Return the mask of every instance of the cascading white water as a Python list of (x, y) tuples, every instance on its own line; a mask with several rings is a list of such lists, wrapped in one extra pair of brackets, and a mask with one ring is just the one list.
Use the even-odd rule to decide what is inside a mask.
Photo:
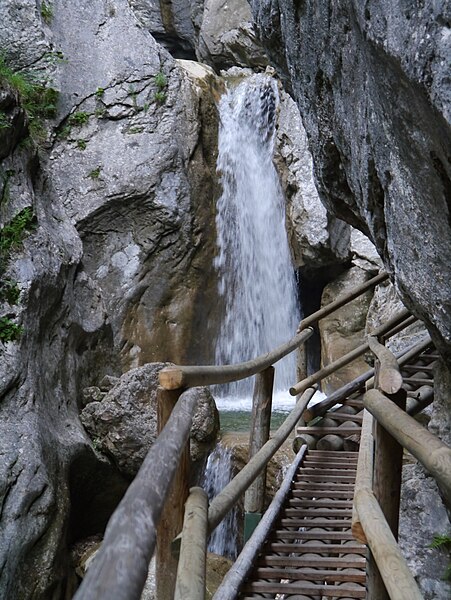
[[(299, 317), (295, 279), (285, 228), (284, 197), (273, 162), (275, 123), (278, 101), (277, 83), (266, 75), (254, 75), (223, 96), (220, 103), (220, 119), (218, 169), (220, 173), (223, 192), (218, 202), (216, 219), (219, 253), (215, 260), (219, 275), (219, 290), (225, 301), (225, 315), (216, 349), (217, 363), (234, 363), (249, 359), (273, 349), (294, 336)], [(295, 379), (295, 357), (293, 353), (277, 365), (275, 390), (286, 390)], [(240, 386), (228, 390), (227, 394), (237, 397), (250, 394), (250, 388)]]
[[(231, 450), (226, 448), (219, 442), (208, 458), (201, 485), (206, 491), (210, 502), (230, 481), (232, 468), (231, 459)], [(237, 554), (236, 523), (236, 512), (234, 508), (213, 532), (210, 538), (208, 546), (208, 552), (214, 553), (234, 559), (235, 559)]]

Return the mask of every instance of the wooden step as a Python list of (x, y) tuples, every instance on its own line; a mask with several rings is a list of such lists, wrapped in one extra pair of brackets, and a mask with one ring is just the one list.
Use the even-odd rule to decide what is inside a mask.
[(334, 498), (348, 498), (352, 499), (354, 496), (354, 486), (349, 486), (349, 490), (338, 490), (330, 489), (329, 491), (325, 490), (309, 489), (307, 488), (299, 490), (300, 489), (295, 489), (291, 492), (293, 496), (292, 501), (296, 498), (310, 498), (309, 502), (318, 502), (313, 498), (327, 498), (332, 500)]
[(346, 406), (350, 406), (359, 409), (364, 409), (363, 400), (358, 399), (354, 399), (348, 398), (341, 403)]
[(403, 365), (400, 369), (402, 374), (403, 371), (414, 372), (414, 373), (422, 371), (427, 372), (433, 372), (434, 368), (432, 365)]
[(319, 472), (315, 472), (315, 474), (309, 473), (304, 474), (300, 473), (297, 477), (297, 481), (313, 482), (324, 483), (328, 482), (345, 483), (355, 483), (355, 475), (344, 475), (340, 476), (336, 475), (324, 475)]
[[(350, 544), (346, 545), (340, 544), (329, 544), (325, 543), (321, 544), (301, 544), (278, 542), (272, 542), (268, 546), (271, 551), (276, 553), (280, 553), (284, 552), (296, 554), (316, 553), (321, 554), (366, 554), (366, 546), (359, 544)], [(268, 548), (264, 548), (266, 552)]]
[(307, 464), (298, 471), (298, 476), (302, 476), (304, 477), (310, 475), (316, 475), (316, 474), (329, 476), (333, 475), (344, 476), (355, 476), (356, 468), (341, 469), (337, 469), (332, 467), (328, 467), (318, 468), (314, 466), (310, 466)]
[(359, 583), (365, 583), (366, 575), (364, 572), (358, 573), (350, 573), (338, 571), (306, 569), (285, 569), (273, 567), (260, 567), (256, 569), (254, 574), (261, 579), (266, 579), (277, 578), (293, 580), (304, 580), (317, 581), (331, 583), (335, 583), (341, 581), (349, 581)]
[(352, 451), (343, 451), (321, 450), (309, 450), (307, 457), (327, 457), (340, 459), (347, 458), (358, 458), (358, 452)]
[(309, 509), (287, 508), (283, 511), (285, 517), (289, 517), (300, 518), (307, 517), (311, 518), (314, 517), (326, 517), (345, 518), (352, 516), (352, 509), (346, 510), (345, 509), (341, 510), (323, 509), (318, 509), (313, 507)]
[(347, 470), (356, 470), (357, 461), (351, 460), (342, 461), (342, 462), (324, 460), (315, 458), (311, 458), (304, 461), (302, 468), (306, 467), (311, 468), (315, 467), (317, 469), (329, 468)]
[(282, 539), (316, 540), (321, 539), (334, 541), (341, 540), (345, 541), (348, 540), (355, 540), (351, 532), (345, 532), (343, 531), (335, 532), (323, 530), (324, 531), (297, 531), (278, 529), (270, 534), (270, 539)]
[(250, 592), (278, 594), (287, 594), (320, 595), (328, 597), (355, 598), (366, 598), (366, 591), (364, 587), (358, 589), (344, 585), (339, 586), (315, 584), (311, 584), (306, 582), (288, 583), (282, 583), (260, 582), (261, 581), (244, 584), (244, 592)]
[(339, 500), (301, 500), (297, 498), (293, 498), (288, 501), (290, 507), (320, 508), (329, 508), (333, 509), (338, 508), (352, 508), (353, 504), (353, 501)]
[(361, 569), (365, 568), (366, 560), (362, 557), (355, 558), (339, 557), (323, 557), (313, 558), (286, 556), (275, 556), (272, 555), (261, 557), (257, 560), (257, 566), (273, 566), (301, 567), (322, 568), (356, 568)]
[(341, 528), (345, 528), (350, 529), (351, 523), (351, 519), (328, 519), (322, 518), (317, 520), (309, 519), (304, 519), (292, 517), (290, 518), (282, 518), (280, 521), (280, 525), (283, 527), (306, 527), (304, 528), (313, 527), (322, 527), (334, 529)]
[(433, 379), (420, 378), (414, 377), (406, 377), (404, 378), (403, 379), (403, 383), (412, 385), (419, 386), (427, 385), (433, 387), (434, 383)]
[(298, 427), (296, 431), (298, 435), (306, 434), (313, 435), (320, 435), (322, 436), (332, 434), (338, 435), (344, 437), (358, 433), (360, 433), (360, 428), (342, 427), (328, 427), (314, 426), (312, 427)]
[(363, 421), (363, 416), (361, 415), (353, 415), (342, 413), (330, 411), (329, 411), (324, 414), (325, 417), (328, 417), (336, 420), (342, 422), (351, 421), (361, 425)]
[(314, 490), (316, 491), (320, 490), (333, 492), (336, 491), (344, 491), (353, 493), (354, 489), (354, 481), (344, 482), (346, 483), (323, 482), (319, 482), (313, 483), (306, 481), (301, 480), (293, 482), (293, 490)]

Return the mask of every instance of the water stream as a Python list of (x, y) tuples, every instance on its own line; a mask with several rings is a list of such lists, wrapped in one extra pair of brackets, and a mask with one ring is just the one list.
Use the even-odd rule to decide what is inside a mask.
[[(220, 173), (223, 192), (218, 202), (216, 219), (219, 253), (214, 262), (219, 274), (219, 290), (225, 301), (225, 313), (216, 349), (216, 360), (218, 364), (241, 362), (265, 353), (290, 339), (294, 335), (299, 318), (295, 277), (285, 227), (285, 202), (278, 175), (273, 164), (275, 123), (279, 99), (276, 81), (264, 75), (254, 75), (223, 96), (220, 103), (220, 119), (218, 169)], [(275, 391), (287, 390), (295, 379), (295, 353), (277, 363)], [(221, 394), (237, 400), (251, 396), (252, 381), (235, 383)]]

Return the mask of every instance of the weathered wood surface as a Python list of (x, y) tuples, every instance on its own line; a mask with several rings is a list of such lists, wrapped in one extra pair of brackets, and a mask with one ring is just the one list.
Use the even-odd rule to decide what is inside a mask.
[(107, 525), (103, 543), (93, 564), (89, 570), (74, 598), (80, 600), (140, 600), (141, 592), (147, 577), (148, 565), (155, 549), (157, 525), (179, 462), (181, 453), (188, 439), (193, 415), (198, 398), (196, 390), (188, 390), (182, 394), (167, 424), (147, 455), (139, 471)]
[(313, 333), (313, 328), (308, 328), (295, 335), (290, 341), (280, 346), (271, 352), (246, 362), (234, 365), (212, 366), (180, 366), (168, 367), (161, 370), (159, 374), (160, 385), (164, 388), (169, 390), (174, 389), (181, 389), (189, 387), (228, 383), (233, 381), (237, 381), (254, 375), (272, 365), (279, 360), (290, 353), (307, 340)]
[(364, 396), (364, 405), (391, 435), (416, 458), (420, 461), (436, 480), (445, 497), (446, 504), (451, 508), (451, 448), (444, 443), (417, 422), (413, 417), (409, 416), (378, 390), (370, 390)]
[(301, 331), (310, 326), (316, 323), (320, 320), (364, 293), (369, 289), (388, 279), (388, 273), (383, 272), (364, 283), (338, 298), (338, 299), (305, 318), (299, 323), (298, 331)]
[(413, 391), (411, 397), (408, 391), (407, 406), (406, 410), (409, 415), (413, 416), (417, 414), (433, 402), (434, 398), (434, 388), (428, 385), (426, 385), (421, 387), (414, 392)]
[[(183, 524), (185, 502), (188, 496), (189, 484), (189, 465), (190, 461), (189, 450), (189, 438), (180, 453), (179, 464), (163, 509), (157, 529), (156, 564), (156, 593), (159, 600), (173, 600), (177, 569), (178, 557), (171, 552), (171, 544), (174, 537), (181, 531)], [(180, 395), (180, 390), (173, 390), (169, 391), (159, 387), (157, 391), (157, 417), (158, 433), (161, 433), (169, 419)]]
[[(274, 367), (269, 367), (256, 376), (254, 390), (249, 449), (249, 461), (260, 450), (269, 439), (274, 377)], [(245, 494), (244, 510), (248, 513), (263, 513), (264, 507), (266, 484), (266, 468), (264, 468), (247, 490)]]
[[(372, 490), (373, 472), (373, 439), (372, 435), (373, 419), (372, 415), (365, 409), (363, 419), (358, 460), (357, 467), (355, 485), (355, 495), (361, 488)], [(367, 544), (367, 540), (360, 521), (354, 502), (352, 518), (352, 532), (355, 539), (362, 543)]]
[(403, 380), (397, 359), (391, 351), (383, 345), (379, 343), (376, 337), (371, 335), (367, 337), (370, 350), (374, 353), (380, 363), (377, 386), (381, 391), (387, 394), (394, 394), (400, 390), (403, 384)]
[[(359, 346), (315, 373), (293, 386), (289, 390), (291, 395), (296, 395), (303, 392), (307, 388), (323, 379), (340, 368), (348, 364), (366, 352), (369, 348), (368, 342)], [(378, 336), (384, 333), (394, 326), (406, 320), (410, 314), (409, 309), (402, 309), (391, 319), (376, 329), (371, 335)]]
[(290, 489), (293, 478), (307, 451), (307, 447), (303, 446), (296, 456), (294, 461), (290, 466), (284, 479), (268, 509), (257, 526), (253, 534), (246, 544), (235, 562), (224, 578), (221, 584), (213, 597), (213, 600), (234, 600), (237, 595), (239, 587), (251, 568), (258, 552), (265, 541), (270, 530), (279, 514), (281, 508)]
[(307, 390), (303, 395), (287, 418), (274, 435), (235, 477), (212, 501), (209, 510), (209, 532), (211, 532), (222, 520), (227, 513), (254, 480), (287, 438), (295, 426), (306, 406), (317, 389), (312, 388)]
[(175, 590), (174, 600), (205, 600), (206, 570), (207, 532), (208, 506), (208, 498), (206, 492), (201, 488), (195, 487), (190, 489), (190, 493), (186, 503), (181, 543), (180, 555), (177, 573), (177, 580)]
[[(390, 598), (398, 600), (424, 600), (403, 556), (372, 491), (365, 487), (361, 487), (355, 494), (355, 502), (361, 524), (365, 533), (368, 545), (374, 557)], [(369, 596), (373, 600), (379, 600), (379, 598)]]

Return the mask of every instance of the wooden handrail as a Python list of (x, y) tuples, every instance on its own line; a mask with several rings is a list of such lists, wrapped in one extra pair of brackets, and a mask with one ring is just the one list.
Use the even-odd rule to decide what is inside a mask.
[(205, 596), (206, 564), (208, 499), (206, 492), (201, 487), (192, 487), (185, 506), (185, 514), (182, 534), (180, 554), (178, 565), (174, 600), (203, 600)]
[(272, 365), (293, 351), (308, 339), (313, 333), (313, 328), (308, 328), (296, 334), (291, 340), (272, 351), (249, 361), (233, 365), (211, 366), (179, 366), (167, 367), (161, 370), (159, 374), (160, 385), (164, 388), (169, 390), (189, 387), (222, 384), (237, 381), (254, 375)]
[[(355, 493), (361, 489), (365, 489), (372, 490), (373, 470), (373, 439), (372, 435), (373, 419), (372, 415), (366, 410), (364, 410), (357, 467), (355, 483)], [(351, 526), (353, 537), (362, 543), (367, 544), (367, 539), (360, 520), (356, 506), (355, 498), (354, 500), (352, 518), (352, 526)]]
[[(312, 385), (320, 381), (340, 368), (348, 364), (369, 350), (368, 342), (359, 346), (325, 367), (291, 387), (289, 391), (292, 396), (299, 394)], [(409, 309), (402, 309), (391, 319), (384, 324), (378, 327), (371, 335), (378, 336), (390, 330), (395, 326), (409, 318), (410, 314)]]
[(284, 422), (278, 429), (270, 440), (264, 445), (235, 477), (213, 500), (210, 505), (208, 516), (209, 526), (209, 532), (213, 531), (249, 486), (256, 478), (261, 471), (288, 437), (291, 432), (296, 425), (306, 406), (317, 389), (312, 388), (306, 390)]
[(424, 600), (420, 592), (413, 576), (386, 521), (381, 509), (371, 489), (363, 487), (355, 492), (354, 500), (361, 524), (365, 533), (367, 543), (373, 555), (386, 588), (392, 600)]
[[(374, 369), (370, 369), (364, 373), (331, 394), (326, 398), (320, 402), (312, 406), (307, 408), (302, 417), (307, 423), (316, 417), (321, 415), (353, 393), (361, 389), (366, 381), (367, 389), (372, 386), (374, 381), (372, 378), (374, 374)], [(430, 346), (432, 342), (430, 336), (426, 336), (420, 343), (413, 344), (406, 349), (396, 354), (399, 366), (402, 366), (420, 354)]]
[(451, 508), (451, 448), (423, 427), (412, 417), (408, 415), (383, 394), (377, 390), (369, 390), (364, 396), (364, 405), (387, 431), (405, 448), (416, 458), (420, 461), (436, 480), (445, 498), (447, 505)]
[(139, 600), (147, 577), (149, 562), (155, 549), (157, 525), (183, 449), (188, 439), (194, 412), (198, 398), (198, 390), (190, 389), (181, 395), (166, 425), (149, 451), (138, 473), (110, 519), (105, 532), (104, 540), (93, 564), (75, 595), (73, 600)]
[(282, 505), (291, 487), (292, 481), (307, 451), (307, 446), (303, 445), (300, 449), (288, 470), (281, 485), (264, 515), (254, 531), (252, 536), (245, 545), (242, 551), (226, 575), (213, 597), (213, 600), (234, 600), (237, 596), (240, 585), (251, 569), (256, 555), (263, 544), (272, 526), (280, 511)]
[(403, 381), (398, 362), (393, 353), (386, 347), (378, 342), (377, 338), (372, 335), (368, 335), (368, 344), (370, 349), (376, 356), (380, 364), (378, 376), (378, 387), (383, 392), (387, 394), (394, 394), (402, 388)]
[(302, 320), (298, 327), (298, 331), (301, 331), (314, 324), (359, 296), (369, 289), (388, 279), (389, 275), (384, 271), (366, 282), (356, 287), (351, 291), (345, 294)]

